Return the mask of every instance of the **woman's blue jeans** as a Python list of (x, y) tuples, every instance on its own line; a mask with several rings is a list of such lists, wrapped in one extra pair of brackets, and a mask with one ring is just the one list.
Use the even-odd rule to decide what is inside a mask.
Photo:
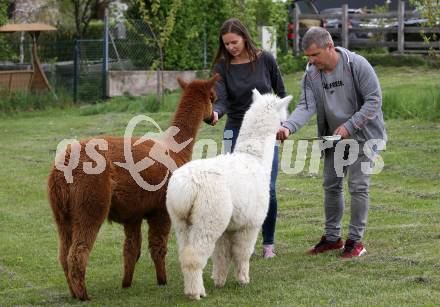
[[(274, 238), (276, 222), (277, 212), (276, 184), (276, 182), (278, 171), (278, 146), (276, 145), (274, 149), (274, 156), (272, 166), (270, 185), (270, 196), (269, 207), (267, 215), (262, 227), (263, 240), (263, 244), (274, 244)], [(223, 140), (224, 144), (224, 152), (233, 152), (240, 128), (232, 126), (226, 124), (224, 130), (224, 136)]]

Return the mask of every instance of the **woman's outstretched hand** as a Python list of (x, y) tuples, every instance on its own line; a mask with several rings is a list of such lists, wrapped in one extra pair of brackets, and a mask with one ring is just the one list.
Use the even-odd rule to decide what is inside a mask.
[(219, 117), (217, 112), (215, 111), (213, 111), (211, 117), (211, 125), (214, 126), (216, 125), (219, 120)]

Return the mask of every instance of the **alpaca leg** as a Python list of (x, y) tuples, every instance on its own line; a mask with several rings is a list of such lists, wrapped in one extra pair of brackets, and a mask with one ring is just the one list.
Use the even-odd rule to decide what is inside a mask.
[(58, 231), (59, 239), (59, 260), (64, 272), (69, 289), (70, 292), (73, 298), (76, 298), (71, 286), (69, 278), (68, 269), (68, 255), (72, 242), (72, 235), (71, 222), (69, 218), (59, 212), (54, 212), (55, 219)]
[(124, 231), (126, 236), (124, 246), (124, 275), (122, 283), (122, 288), (130, 287), (132, 283), (133, 275), (135, 266), (140, 256), (142, 239), (141, 232), (141, 228), (142, 220), (133, 223), (124, 225)]
[(231, 248), (230, 235), (226, 232), (217, 240), (215, 247), (212, 257), (213, 265), (212, 278), (216, 287), (223, 287), (226, 281), (231, 261), (232, 256), (231, 255)]
[(153, 261), (155, 265), (157, 282), (160, 285), (166, 285), (167, 283), (165, 263), (165, 259), (167, 252), (167, 244), (170, 230), (171, 226), (171, 222), (168, 213), (165, 209), (155, 213), (148, 218), (149, 230), (148, 237), (150, 254)]
[(193, 244), (189, 243), (190, 228), (185, 221), (177, 219), (172, 221), (173, 227), (175, 231), (178, 247), (179, 258), (181, 265), (182, 272), (183, 272), (185, 288), (184, 293), (193, 299), (198, 299), (207, 295), (203, 284), (203, 268), (206, 264), (207, 260), (200, 259), (198, 252), (193, 248)]
[(81, 222), (76, 223), (73, 228), (72, 239), (72, 244), (70, 248), (67, 261), (68, 261), (68, 274), (74, 296), (75, 297), (81, 300), (89, 300), (87, 293), (85, 282), (86, 267), (90, 253), (97, 236), (100, 227), (103, 221), (95, 221)]
[(259, 227), (252, 228), (248, 228), (238, 231), (232, 235), (232, 255), (235, 266), (235, 272), (237, 281), (242, 284), (246, 284), (250, 282), (249, 273), (249, 261), (252, 254), (259, 231)]
[[(192, 299), (198, 300), (202, 297), (206, 297), (206, 293), (203, 282), (203, 270), (207, 263), (208, 258), (212, 253), (214, 249), (214, 241), (208, 243), (206, 239), (196, 238), (203, 233), (203, 230), (199, 228), (191, 228), (187, 241), (187, 245), (182, 248), (179, 256), (184, 279), (184, 293)], [(203, 240), (203, 243), (199, 240)]]
[[(180, 258), (181, 266), (184, 277), (185, 288), (183, 292), (191, 298), (196, 300), (206, 296), (203, 280), (203, 270), (207, 263), (208, 258), (212, 255), (216, 242), (224, 232), (228, 224), (232, 210), (221, 213), (215, 210), (220, 206), (213, 206), (210, 214), (201, 214), (195, 210), (192, 212), (192, 224), (188, 229), (186, 245), (181, 251)], [(205, 209), (210, 206), (207, 203)]]
[(175, 179), (171, 178), (168, 188), (167, 199), (167, 208), (173, 220), (173, 226), (176, 231), (179, 247), (179, 258), (184, 279), (184, 293), (193, 299), (198, 299), (207, 295), (203, 283), (203, 270), (215, 247), (215, 243), (225, 231), (231, 218), (233, 206), (225, 178), (215, 173), (210, 173), (209, 181), (201, 177), (202, 185), (192, 183), (192, 180), (186, 182), (186, 178)]

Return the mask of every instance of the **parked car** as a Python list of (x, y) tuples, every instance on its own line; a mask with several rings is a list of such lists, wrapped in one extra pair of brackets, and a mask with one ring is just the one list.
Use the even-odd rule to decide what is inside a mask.
[[(404, 21), (404, 28), (417, 27), (427, 27), (427, 23), (430, 21), (426, 18), (420, 17), (420, 12), (417, 10), (413, 10), (414, 17), (409, 18)], [(386, 33), (385, 40), (389, 42), (397, 42), (398, 40), (397, 27), (398, 29), (398, 21), (389, 24), (384, 27), (389, 28), (394, 28), (397, 30), (394, 32)], [(419, 33), (404, 33), (405, 41), (412, 42), (424, 42), (423, 36)], [(435, 37), (429, 33), (426, 35), (437, 42), (440, 38), (440, 33), (436, 33)], [(440, 26), (440, 20), (435, 21), (435, 26), (438, 27)], [(398, 49), (395, 47), (390, 47), (388, 51), (394, 51)], [(425, 47), (420, 49), (426, 49)], [(419, 49), (418, 47), (414, 49)]]
[[(350, 9), (349, 7), (348, 12), (349, 16), (348, 17), (348, 27), (349, 29), (362, 27), (362, 23), (360, 19), (357, 19), (349, 14), (364, 14), (363, 9)], [(342, 28), (342, 16), (337, 18), (326, 18), (326, 28)], [(324, 15), (327, 14), (331, 14), (342, 15), (342, 8), (330, 8), (322, 10), (320, 13)], [(349, 38), (353, 39), (368, 38), (367, 34), (359, 33), (349, 32)], [(340, 34), (333, 34), (333, 39), (340, 39)]]

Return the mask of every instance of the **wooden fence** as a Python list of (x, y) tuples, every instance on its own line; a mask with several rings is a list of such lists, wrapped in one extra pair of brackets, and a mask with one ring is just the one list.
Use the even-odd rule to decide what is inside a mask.
[[(299, 22), (304, 19), (319, 19), (323, 20), (331, 18), (340, 20), (341, 28), (326, 28), (333, 35), (337, 34), (341, 39), (341, 46), (346, 48), (355, 47), (386, 47), (394, 49), (400, 53), (405, 53), (414, 52), (416, 48), (419, 51), (425, 52), (431, 48), (440, 49), (440, 41), (434, 41), (424, 42), (421, 36), (419, 41), (411, 41), (405, 40), (405, 34), (416, 33), (437, 33), (437, 38), (440, 34), (440, 26), (431, 27), (405, 27), (404, 22), (405, 18), (420, 17), (411, 11), (405, 11), (405, 2), (399, 1), (398, 6), (398, 10), (393, 12), (373, 14), (348, 14), (348, 4), (342, 5), (342, 14), (300, 14), (298, 9), (294, 9), (293, 24), (294, 22), (293, 48), (295, 55), (299, 55), (300, 51), (300, 36), (304, 34), (307, 29), (301, 28)], [(385, 27), (384, 25), (376, 27), (369, 27), (349, 28), (349, 18), (361, 20), (376, 19), (384, 21), (397, 20), (397, 27)], [(361, 33), (367, 35), (368, 33), (377, 34), (376, 38), (366, 39), (354, 39), (349, 36), (350, 33)], [(397, 40), (393, 41), (384, 39), (388, 33), (393, 33), (397, 35)]]

